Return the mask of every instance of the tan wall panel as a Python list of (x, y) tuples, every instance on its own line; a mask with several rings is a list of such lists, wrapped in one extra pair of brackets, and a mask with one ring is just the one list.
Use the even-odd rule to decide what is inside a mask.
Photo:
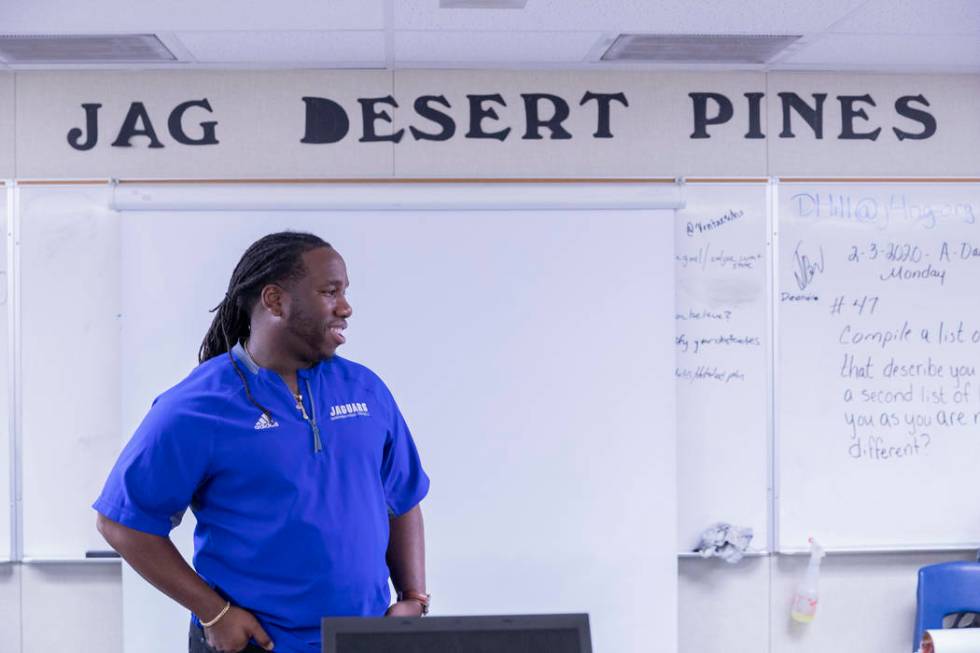
[[(748, 90), (765, 91), (763, 74), (600, 73), (575, 71), (548, 72), (456, 71), (396, 71), (395, 87), (400, 106), (396, 113), (396, 129), (406, 128), (404, 138), (395, 150), (397, 177), (639, 177), (693, 175), (751, 176), (765, 174), (765, 142), (743, 140), (744, 127), (732, 125), (706, 140), (691, 142), (692, 114), (689, 89), (703, 89), (738, 95)], [(552, 139), (548, 128), (540, 129), (541, 140), (524, 139), (527, 124), (523, 94), (545, 93), (559, 96), (569, 104), (570, 116), (562, 125), (572, 136), (571, 140)], [(417, 115), (412, 104), (420, 95), (444, 95), (452, 109), (433, 105), (453, 117), (457, 133), (448, 141), (415, 140), (409, 131), (410, 127), (433, 133), (441, 131), (434, 123)], [(482, 126), (487, 132), (512, 128), (505, 140), (464, 138), (471, 122), (468, 95), (500, 93), (508, 106), (490, 103), (501, 119), (487, 119)], [(579, 106), (587, 90), (596, 93), (625, 93), (629, 108), (613, 100), (610, 104), (610, 128), (613, 138), (593, 138), (598, 126), (597, 101)], [(541, 102), (541, 118), (552, 114), (550, 102)]]
[[(975, 176), (980, 174), (980, 124), (974, 109), (980, 99), (980, 75), (904, 75), (817, 73), (694, 72), (492, 71), (453, 70), (449, 71), (166, 71), (144, 72), (49, 71), (16, 73), (16, 175), (20, 178), (168, 178), (489, 177), (860, 176)], [(544, 127), (541, 140), (524, 140), (526, 120), (522, 93), (550, 93), (567, 100), (572, 112), (563, 125), (574, 137), (555, 141)], [(333, 144), (301, 144), (306, 126), (305, 95), (338, 101), (350, 121), (345, 138)], [(795, 138), (781, 138), (782, 114), (778, 93), (790, 90), (811, 101), (813, 93), (826, 93), (821, 140), (798, 116), (793, 116)], [(467, 139), (469, 108), (466, 94), (502, 94), (508, 106), (496, 106), (500, 119), (485, 122), (486, 129), (511, 127), (506, 141)], [(437, 131), (433, 123), (415, 113), (414, 99), (427, 94), (446, 96), (457, 133), (444, 143), (414, 139), (409, 128)], [(214, 113), (192, 108), (184, 118), (189, 137), (198, 137), (202, 120), (217, 120), (218, 145), (180, 145), (169, 134), (167, 120), (176, 104), (207, 97)], [(898, 141), (892, 127), (915, 131), (919, 124), (896, 113), (894, 105), (899, 96), (924, 94), (939, 128), (931, 139)], [(358, 142), (365, 132), (358, 99), (391, 95), (400, 108), (377, 106), (392, 113), (395, 125), (375, 121), (379, 135), (406, 129), (401, 142)], [(721, 93), (731, 101), (734, 115), (726, 123), (708, 127), (709, 138), (694, 138), (694, 92)], [(841, 140), (841, 105), (836, 96), (870, 94), (878, 106), (863, 106), (871, 119), (854, 123), (857, 130), (882, 129), (877, 140)], [(131, 148), (112, 146), (132, 101), (144, 102), (163, 148), (148, 149), (148, 138), (136, 136)], [(68, 146), (68, 131), (84, 125), (83, 103), (101, 102), (99, 143), (84, 153)], [(578, 105), (586, 91), (626, 94), (630, 107), (611, 103), (611, 138), (596, 138), (597, 104)], [(750, 105), (744, 94), (765, 92), (760, 125), (767, 139), (748, 139)], [(12, 117), (2, 107), (11, 94), (10, 75), (0, 77), (0, 147), (10, 138)], [(0, 173), (12, 167), (12, 142), (0, 151)], [(543, 102), (542, 116), (550, 116), (550, 108)]]
[[(980, 103), (980, 75), (866, 75), (831, 73), (774, 73), (769, 76), (769, 123), (770, 175), (779, 176), (973, 176), (980, 174), (980, 121), (976, 108)], [(795, 92), (813, 106), (815, 102), (812, 93), (825, 93), (822, 139), (817, 139), (812, 129), (796, 114), (792, 114), (792, 128), (795, 138), (782, 138), (782, 104), (779, 92)], [(938, 128), (933, 136), (922, 140), (899, 140), (892, 128), (914, 133), (922, 131), (922, 124), (897, 114), (894, 103), (902, 96), (914, 96), (922, 94), (931, 105), (912, 104), (913, 108), (929, 112), (935, 119)], [(870, 120), (855, 119), (854, 131), (869, 132), (882, 128), (876, 140), (843, 140), (838, 137), (842, 131), (841, 103), (837, 96), (869, 94), (877, 105), (855, 104), (854, 109), (864, 109)]]
[[(390, 176), (392, 171), (392, 143), (361, 143), (358, 97), (385, 96), (391, 93), (391, 73), (378, 71), (162, 72), (62, 72), (18, 73), (17, 114), (18, 172), (19, 178), (123, 178), (352, 177)], [(327, 97), (340, 103), (350, 116), (350, 131), (344, 139), (334, 144), (302, 144), (306, 117), (303, 96)], [(168, 116), (180, 102), (207, 98), (214, 113), (196, 107), (186, 112), (184, 122), (189, 137), (198, 139), (203, 132), (199, 122), (217, 119), (217, 145), (181, 145), (168, 133)], [(163, 148), (150, 150), (148, 137), (136, 136), (131, 147), (112, 147), (132, 101), (143, 101)], [(99, 141), (91, 150), (81, 151), (71, 148), (66, 137), (71, 129), (86, 125), (82, 103), (101, 103)]]

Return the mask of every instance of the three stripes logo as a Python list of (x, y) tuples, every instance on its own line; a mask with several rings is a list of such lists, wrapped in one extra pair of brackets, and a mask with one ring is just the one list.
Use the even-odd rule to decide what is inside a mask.
[(255, 424), (254, 427), (255, 430), (260, 430), (279, 427), (279, 424), (267, 414), (263, 413)]

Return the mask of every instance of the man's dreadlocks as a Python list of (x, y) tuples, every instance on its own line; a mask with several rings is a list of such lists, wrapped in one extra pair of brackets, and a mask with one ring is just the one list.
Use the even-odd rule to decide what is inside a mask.
[(330, 247), (329, 243), (312, 234), (299, 232), (280, 232), (265, 236), (254, 243), (247, 249), (234, 269), (224, 298), (212, 311), (216, 314), (199, 350), (198, 360), (202, 363), (224, 353), (228, 355), (245, 388), (248, 399), (271, 419), (270, 411), (257, 402), (251, 395), (246, 378), (231, 352), (234, 345), (245, 340), (250, 332), (250, 316), (263, 287), (272, 283), (281, 283), (302, 277), (305, 273), (302, 257), (306, 252), (323, 247)]

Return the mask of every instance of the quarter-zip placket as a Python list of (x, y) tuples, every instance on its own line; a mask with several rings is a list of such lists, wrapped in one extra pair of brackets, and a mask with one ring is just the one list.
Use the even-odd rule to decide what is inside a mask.
[(305, 406), (302, 400), (302, 395), (298, 396), (297, 406), (304, 420), (309, 423), (312, 429), (314, 440), (314, 453), (319, 453), (323, 450), (320, 432), (316, 419), (315, 399), (312, 395), (311, 385), (308, 379), (303, 378), (307, 391), (310, 403), (310, 414), (307, 413)]
[(323, 448), (321, 440), (320, 431), (317, 424), (315, 402), (312, 392), (310, 383), (308, 379), (304, 379), (310, 401), (311, 417), (308, 421), (310, 422), (313, 431), (314, 439), (314, 452), (317, 453), (321, 452)]

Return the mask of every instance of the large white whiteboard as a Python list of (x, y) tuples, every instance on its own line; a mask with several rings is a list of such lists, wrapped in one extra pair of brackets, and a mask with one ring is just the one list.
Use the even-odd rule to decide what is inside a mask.
[(9, 227), (8, 196), (6, 186), (0, 185), (0, 231), (5, 237), (4, 243), (0, 250), (0, 560), (10, 560), (13, 549), (12, 533), (16, 531), (12, 521), (16, 513), (11, 510), (13, 495), (14, 473), (12, 447), (14, 440), (11, 425), (11, 396), (10, 372), (11, 368), (10, 354), (13, 350), (9, 325), (11, 311), (8, 245), (11, 241), (11, 236), (8, 232)]
[[(222, 296), (230, 271), (246, 246), (260, 235), (286, 227), (316, 231), (332, 242), (348, 261), (354, 314), (343, 354), (370, 365), (390, 384), (413, 430), (434, 487), (425, 502), (429, 584), (441, 614), (469, 614), (584, 611), (591, 613), (595, 651), (647, 652), (651, 628), (664, 650), (674, 650), (676, 635), (674, 386), (672, 365), (673, 301), (673, 211), (588, 211), (173, 211), (122, 213), (122, 367), (123, 432), (131, 431), (155, 395), (188, 372), (211, 316), (206, 312)], [(166, 600), (127, 570), (124, 580), (127, 652), (172, 650), (182, 644), (186, 615), (166, 607)], [(207, 202), (208, 189), (189, 189)], [(152, 614), (156, 623), (131, 623)], [(147, 628), (166, 637), (146, 638)], [(651, 591), (658, 609), (649, 611)]]
[(91, 506), (119, 449), (119, 264), (118, 215), (108, 209), (108, 193), (105, 187), (75, 186), (22, 186), (17, 189), (19, 206), (17, 242), (19, 297), (20, 366), (18, 382), (20, 391), (21, 537), (24, 558), (83, 558), (87, 550), (103, 550), (108, 547), (96, 530)]
[(780, 184), (779, 189), (779, 283), (777, 380), (779, 488), (778, 509), (779, 546), (784, 549), (804, 547), (809, 534), (835, 547), (976, 547), (980, 540), (980, 511), (976, 499), (977, 466), (980, 456), (980, 320), (978, 281), (980, 272), (980, 185), (968, 184), (827, 184)]
[(675, 227), (676, 321), (676, 365), (678, 452), (678, 550), (689, 551), (698, 543), (698, 534), (713, 523), (726, 522), (754, 529), (751, 550), (766, 550), (768, 541), (769, 491), (770, 272), (769, 264), (768, 183), (695, 184), (685, 187), (685, 207), (677, 212)]

